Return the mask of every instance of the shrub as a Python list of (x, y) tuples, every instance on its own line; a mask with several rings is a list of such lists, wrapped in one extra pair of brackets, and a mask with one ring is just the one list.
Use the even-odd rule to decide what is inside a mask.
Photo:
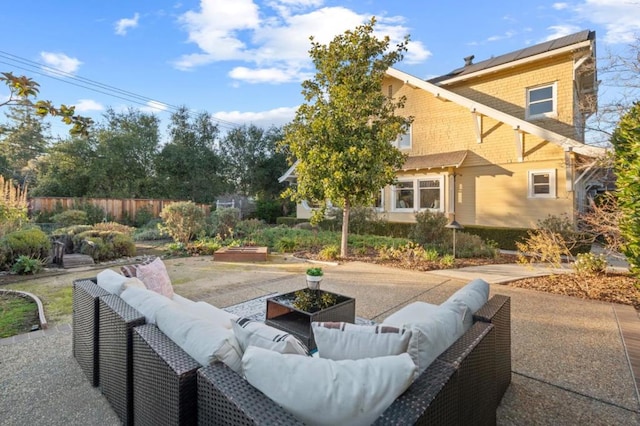
[(135, 216), (134, 225), (138, 228), (142, 227), (147, 224), (154, 219), (154, 216), (152, 210), (149, 206), (145, 206), (135, 211)]
[(324, 260), (337, 260), (340, 254), (340, 248), (336, 245), (328, 245), (324, 247), (323, 247), (318, 254), (319, 259)]
[[(495, 258), (498, 254), (498, 250), (494, 242), (488, 243), (478, 236), (464, 232), (457, 231), (456, 234), (456, 257), (465, 258), (481, 257), (488, 258)], [(451, 240), (447, 242), (446, 248), (452, 248), (453, 238), (451, 235)]]
[(257, 232), (261, 229), (265, 227), (265, 223), (261, 220), (257, 219), (249, 219), (247, 220), (243, 220), (239, 222), (235, 225), (235, 232), (236, 237), (241, 238), (245, 238), (249, 237)]
[(128, 226), (115, 222), (102, 222), (100, 223), (96, 223), (93, 227), (93, 229), (103, 231), (114, 231), (122, 233), (129, 235), (132, 235), (135, 230), (135, 228)]
[(572, 255), (562, 235), (545, 229), (540, 229), (529, 232), (528, 236), (523, 243), (517, 243), (518, 251), (518, 262), (522, 263), (546, 262), (558, 268), (562, 262), (563, 257)]
[(273, 224), (277, 223), (277, 219), (282, 215), (283, 209), (283, 200), (262, 199), (258, 199), (256, 202), (256, 210), (254, 214), (255, 218), (265, 221), (267, 223)]
[(83, 254), (89, 255), (96, 261), (102, 261), (135, 256), (136, 250), (135, 243), (130, 235), (115, 231), (103, 231), (95, 229), (91, 229), (77, 234), (73, 238), (73, 242), (74, 248)]
[(222, 208), (211, 212), (209, 220), (211, 228), (211, 235), (218, 235), (224, 239), (233, 236), (235, 227), (240, 220), (240, 210), (237, 208)]
[(88, 224), (94, 224), (99, 223), (105, 221), (112, 221), (112, 218), (107, 214), (105, 210), (98, 206), (92, 203), (85, 200), (75, 200), (73, 209), (82, 211), (86, 212)]
[(46, 259), (49, 255), (51, 244), (49, 237), (41, 229), (33, 227), (12, 232), (4, 236), (0, 241), (1, 252), (3, 253), (3, 259), (0, 259), (2, 265), (5, 269), (11, 267), (17, 260), (21, 256), (25, 256), (31, 258), (42, 259)]
[(607, 264), (606, 257), (602, 254), (596, 255), (593, 253), (581, 253), (577, 255), (574, 265), (577, 274), (583, 276), (592, 276), (602, 274), (606, 272)]
[(455, 266), (455, 259), (453, 255), (447, 254), (441, 258), (439, 263), (442, 268), (451, 268)]
[(493, 227), (471, 226), (465, 225), (464, 232), (467, 233), (477, 235), (486, 241), (495, 241), (497, 248), (508, 250), (517, 250), (516, 242), (522, 243), (527, 238), (529, 229), (519, 228), (503, 228)]
[(439, 212), (424, 211), (415, 214), (416, 222), (412, 227), (410, 235), (411, 239), (421, 245), (428, 244), (438, 244), (448, 241), (449, 230), (445, 227), (449, 221), (443, 213)]
[(160, 214), (164, 222), (160, 229), (166, 232), (176, 241), (185, 245), (194, 237), (199, 233), (204, 230), (206, 224), (204, 211), (194, 203), (190, 202), (179, 202), (173, 203), (164, 208)]
[(282, 237), (276, 242), (275, 247), (278, 252), (286, 253), (290, 253), (296, 250), (297, 245), (295, 239), (287, 237)]
[(15, 262), (11, 268), (13, 272), (20, 275), (35, 274), (39, 272), (43, 269), (43, 262), (41, 259), (29, 257), (30, 256), (20, 255)]
[(51, 237), (61, 242), (65, 245), (65, 251), (72, 253), (80, 253), (80, 247), (75, 247), (73, 237), (78, 234), (87, 231), (93, 228), (89, 225), (75, 225), (69, 227), (63, 228), (59, 228), (55, 230), (51, 233)]
[(216, 251), (222, 247), (222, 245), (218, 239), (214, 238), (203, 238), (192, 242), (188, 243), (185, 248), (186, 252), (192, 255), (213, 255)]
[(21, 188), (19, 185), (15, 186), (11, 180), (5, 181), (4, 177), (0, 174), (0, 237), (16, 230), (20, 229), (21, 226), (28, 221), (27, 194), (26, 188)]
[(135, 231), (132, 238), (136, 241), (161, 240), (169, 238), (168, 234), (162, 230), (156, 225), (155, 227), (151, 228), (142, 228)]
[(62, 227), (68, 227), (74, 225), (87, 225), (89, 222), (88, 218), (87, 213), (81, 210), (66, 210), (51, 217), (52, 221)]

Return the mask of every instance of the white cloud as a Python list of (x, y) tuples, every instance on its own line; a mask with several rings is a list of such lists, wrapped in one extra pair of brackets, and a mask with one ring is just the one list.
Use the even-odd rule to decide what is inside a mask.
[(72, 58), (62, 53), (44, 52), (44, 51), (40, 53), (41, 58), (46, 65), (50, 67), (56, 69), (53, 71), (61, 71), (67, 73), (74, 74), (78, 69), (82, 62), (75, 58)]
[(84, 113), (92, 111), (102, 111), (106, 108), (103, 105), (96, 101), (89, 99), (79, 99), (75, 104), (75, 111), (79, 113)]
[(148, 113), (155, 113), (164, 111), (168, 109), (168, 107), (166, 104), (156, 101), (150, 101), (146, 103), (146, 106), (140, 107), (140, 111)]
[(241, 124), (254, 124), (257, 126), (266, 128), (272, 126), (281, 126), (288, 123), (294, 119), (298, 106), (294, 107), (283, 107), (261, 112), (257, 112), (223, 111), (212, 114), (213, 120), (218, 119), (223, 121)]
[(128, 29), (132, 28), (136, 28), (138, 26), (139, 18), (139, 13), (135, 13), (133, 18), (124, 18), (116, 21), (115, 25), (115, 34), (123, 36), (127, 34)]
[(570, 6), (566, 3), (562, 2), (557, 2), (559, 3), (554, 3), (552, 6), (553, 9), (558, 10), (564, 10), (568, 8)]
[(606, 31), (604, 37), (599, 34), (598, 39), (610, 44), (627, 44), (635, 41), (637, 36), (640, 32), (640, 5), (637, 1), (621, 0), (585, 0), (573, 9), (582, 19), (604, 27)]
[(546, 28), (552, 32), (541, 41), (547, 41), (563, 37), (580, 31), (582, 28), (577, 26), (571, 25), (557, 25)]
[[(251, 83), (299, 81), (307, 77), (312, 67), (308, 52), (311, 46), (309, 37), (313, 36), (315, 41), (322, 44), (328, 43), (337, 35), (364, 23), (371, 18), (371, 14), (360, 14), (344, 7), (322, 7), (323, 0), (273, 0), (267, 3), (259, 14), (256, 4), (250, 0), (201, 0), (199, 10), (187, 12), (181, 16), (180, 20), (189, 35), (189, 41), (195, 43), (201, 51), (180, 57), (174, 64), (178, 69), (187, 70), (217, 61), (230, 60), (242, 62), (246, 65), (237, 66), (229, 73), (230, 77), (239, 81)], [(405, 19), (401, 17), (383, 17), (377, 17), (376, 32), (378, 36), (389, 35), (392, 47), (411, 31), (403, 25)], [(420, 41), (411, 41), (405, 56), (406, 63), (420, 63), (427, 59), (431, 54)]]
[(229, 72), (229, 76), (234, 79), (244, 81), (250, 83), (269, 83), (276, 84), (302, 80), (311, 77), (311, 75), (300, 74), (294, 70), (275, 68), (264, 68), (252, 69), (245, 67), (236, 67)]

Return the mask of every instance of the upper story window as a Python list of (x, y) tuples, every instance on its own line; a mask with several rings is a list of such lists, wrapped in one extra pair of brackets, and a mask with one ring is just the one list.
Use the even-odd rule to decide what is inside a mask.
[(556, 198), (556, 172), (553, 168), (548, 170), (543, 170), (529, 171), (529, 192), (528, 196), (531, 198)]
[(527, 89), (526, 119), (555, 116), (557, 113), (557, 106), (556, 83), (548, 85), (535, 87)]
[(412, 126), (409, 126), (409, 127), (405, 133), (399, 135), (398, 137), (393, 143), (397, 148), (402, 150), (406, 149), (410, 149), (412, 145)]

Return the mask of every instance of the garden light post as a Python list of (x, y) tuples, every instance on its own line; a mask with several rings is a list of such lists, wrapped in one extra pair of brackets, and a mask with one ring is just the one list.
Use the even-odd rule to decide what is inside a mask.
[(449, 224), (445, 225), (445, 227), (453, 230), (453, 256), (455, 260), (456, 254), (456, 230), (463, 229), (463, 226), (460, 224), (454, 219)]

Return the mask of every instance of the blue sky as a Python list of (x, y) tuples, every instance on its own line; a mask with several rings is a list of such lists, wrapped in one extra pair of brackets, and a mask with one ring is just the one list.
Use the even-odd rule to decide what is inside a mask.
[[(78, 113), (100, 119), (107, 106), (119, 110), (131, 107), (152, 111), (166, 122), (173, 108), (182, 104), (195, 111), (207, 111), (223, 129), (250, 122), (263, 127), (288, 123), (301, 101), (300, 83), (314, 72), (308, 57), (311, 34), (320, 42), (329, 42), (335, 35), (377, 16), (377, 31), (399, 41), (406, 33), (412, 37), (409, 52), (396, 68), (424, 78), (440, 75), (463, 65), (463, 57), (474, 54), (477, 61), (585, 29), (596, 30), (599, 55), (628, 46), (640, 32), (640, 3), (626, 0), (596, 0), (516, 2), (509, 0), (426, 2), (390, 0), (327, 1), (319, 0), (142, 0), (136, 1), (32, 0), (28, 2), (4, 2), (0, 17), (0, 70), (34, 77), (41, 85), (40, 98), (77, 106)], [(53, 133), (65, 129), (56, 124)], [(0, 87), (0, 98), (7, 95)]]

